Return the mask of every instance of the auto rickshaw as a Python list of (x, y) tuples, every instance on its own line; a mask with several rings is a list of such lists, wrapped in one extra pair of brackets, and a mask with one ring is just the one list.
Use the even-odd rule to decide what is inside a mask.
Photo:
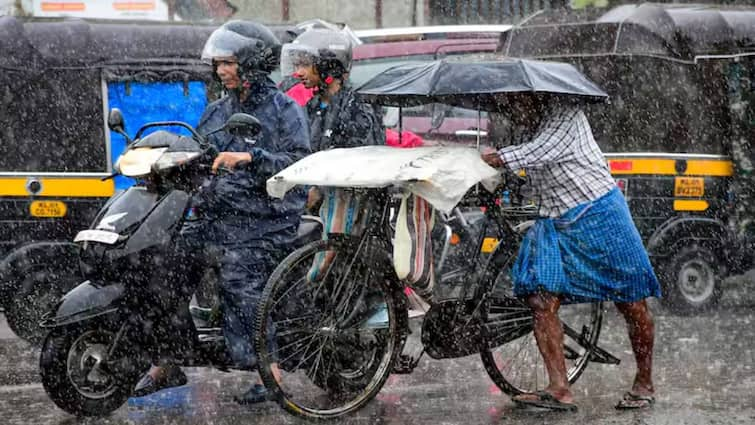
[(38, 328), (39, 318), (63, 294), (80, 281), (78, 251), (72, 241), (76, 231), (88, 227), (95, 214), (114, 191), (124, 189), (132, 183), (128, 179), (111, 178), (113, 164), (127, 143), (121, 136), (106, 130), (106, 112), (113, 108), (121, 109), (132, 131), (148, 121), (177, 120), (196, 123), (205, 107), (212, 82), (211, 67), (199, 61), (202, 46), (215, 27), (199, 25), (71, 20), (47, 20), (0, 17), (0, 302), (10, 326), (17, 334), (33, 342), (41, 335)]
[(571, 62), (609, 93), (612, 105), (585, 109), (596, 139), (604, 152), (612, 173), (624, 194), (664, 289), (663, 303), (673, 311), (690, 314), (712, 308), (722, 295), (722, 279), (743, 272), (752, 264), (755, 208), (751, 191), (753, 186), (752, 166), (755, 137), (754, 101), (755, 77), (755, 8), (667, 4), (621, 5), (608, 11), (590, 10), (568, 14), (562, 11), (537, 15), (502, 36), (500, 49), (504, 56), (548, 59)]

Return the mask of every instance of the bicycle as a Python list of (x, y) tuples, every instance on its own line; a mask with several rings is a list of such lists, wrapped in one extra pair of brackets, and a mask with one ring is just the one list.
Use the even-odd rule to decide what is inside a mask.
[[(294, 251), (276, 269), (267, 283), (258, 308), (255, 339), (259, 360), (259, 371), (265, 385), (284, 409), (300, 416), (319, 419), (334, 418), (358, 410), (377, 395), (390, 373), (411, 373), (423, 354), (413, 357), (401, 354), (408, 332), (407, 300), (403, 284), (396, 276), (391, 261), (392, 209), (395, 205), (390, 189), (356, 189), (360, 197), (365, 226), (359, 235), (329, 235), (327, 240), (313, 242)], [(461, 270), (439, 270), (437, 282), (428, 301), (430, 308), (422, 322), (422, 350), (435, 359), (456, 358), (478, 353), (489, 376), (502, 391), (511, 396), (544, 388), (548, 380), (533, 335), (531, 308), (513, 294), (509, 272), (517, 253), (518, 242), (534, 216), (535, 209), (525, 206), (500, 206), (496, 194), (474, 189), (465, 199), (464, 204), (484, 207), (482, 231), (462, 247), (462, 253), (472, 256), (461, 265)], [(617, 364), (618, 360), (597, 346), (602, 320), (602, 303), (563, 306), (560, 314), (565, 330), (564, 346), (570, 384), (576, 382), (590, 361)], [(440, 220), (448, 235), (451, 226), (468, 226), (458, 205), (452, 214)], [(312, 278), (315, 258), (329, 258), (316, 277)], [(276, 362), (285, 373), (281, 381), (277, 382), (270, 368)]]

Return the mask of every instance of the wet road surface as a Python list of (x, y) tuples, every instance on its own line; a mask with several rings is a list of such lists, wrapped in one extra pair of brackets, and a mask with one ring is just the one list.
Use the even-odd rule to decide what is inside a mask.
[[(393, 375), (376, 399), (356, 414), (330, 423), (345, 424), (498, 424), (712, 424), (755, 424), (755, 273), (751, 272), (747, 276), (729, 280), (721, 306), (714, 312), (688, 317), (671, 316), (655, 306), (656, 331), (655, 374), (658, 400), (654, 408), (644, 411), (617, 411), (613, 407), (623, 392), (630, 387), (634, 370), (634, 364), (623, 321), (612, 306), (608, 306), (600, 341), (602, 346), (622, 360), (619, 366), (591, 364), (573, 388), (579, 410), (575, 413), (536, 412), (519, 409), (489, 380), (477, 355), (457, 360), (436, 361), (425, 357), (412, 375)], [(240, 372), (226, 373), (204, 369), (187, 369), (190, 385), (161, 392), (149, 397), (134, 399), (107, 418), (78, 419), (57, 408), (46, 396), (37, 377), (37, 352), (12, 334), (0, 314), (0, 424), (238, 424), (242, 423), (271, 424), (309, 423), (284, 412), (271, 402), (251, 407), (237, 406), (232, 399), (233, 395), (247, 389), (255, 375)]]

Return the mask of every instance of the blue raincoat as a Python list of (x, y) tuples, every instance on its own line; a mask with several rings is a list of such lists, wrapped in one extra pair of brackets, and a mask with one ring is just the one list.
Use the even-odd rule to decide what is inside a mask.
[(199, 133), (204, 134), (221, 127), (232, 114), (242, 112), (255, 116), (262, 124), (261, 134), (252, 139), (233, 136), (226, 132), (219, 132), (209, 136), (209, 141), (221, 152), (251, 152), (253, 160), (247, 167), (214, 177), (196, 204), (199, 219), (188, 223), (182, 230), (183, 239), (193, 251), (205, 250), (207, 242), (219, 251), (219, 292), (224, 318), (224, 332), (230, 353), (237, 366), (248, 369), (256, 367), (256, 357), (251, 343), (256, 306), (268, 277), (283, 257), (289, 253), (306, 201), (306, 194), (302, 189), (290, 191), (284, 199), (273, 199), (267, 195), (265, 184), (268, 178), (310, 153), (309, 129), (306, 117), (300, 106), (276, 88), (272, 81), (268, 80), (254, 86), (249, 97), (242, 103), (234, 93), (208, 105), (197, 127)]

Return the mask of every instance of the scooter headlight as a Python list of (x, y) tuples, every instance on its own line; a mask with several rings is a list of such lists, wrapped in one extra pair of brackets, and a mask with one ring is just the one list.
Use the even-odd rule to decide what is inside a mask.
[(120, 156), (115, 165), (115, 170), (125, 176), (138, 178), (149, 174), (152, 166), (163, 155), (167, 148), (147, 148), (138, 148), (130, 149)]
[(162, 171), (182, 165), (200, 156), (201, 152), (182, 152), (165, 152), (154, 162), (153, 168), (157, 171)]

